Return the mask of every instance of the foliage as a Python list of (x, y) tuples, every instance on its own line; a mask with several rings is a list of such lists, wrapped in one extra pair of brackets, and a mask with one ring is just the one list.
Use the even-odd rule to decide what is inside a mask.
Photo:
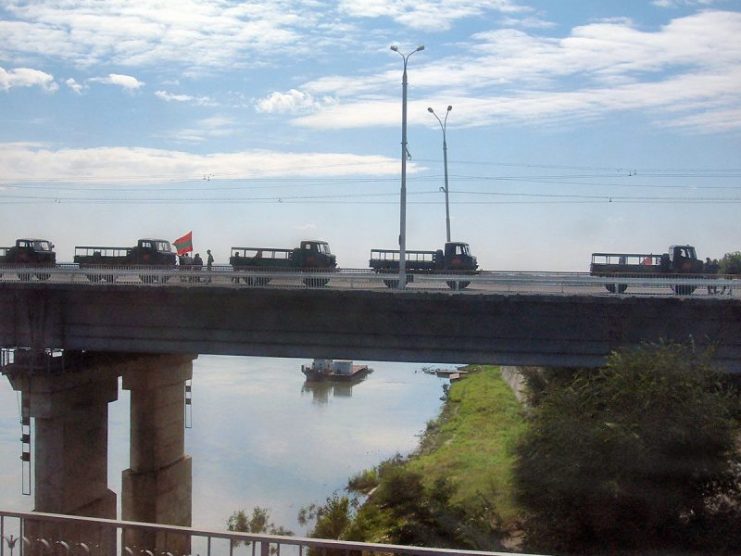
[(431, 487), (435, 480), (441, 477), (448, 479), (453, 486), (452, 503), (476, 503), (484, 498), (490, 501), (506, 523), (514, 522), (519, 512), (513, 500), (511, 484), (511, 471), (514, 464), (514, 447), (526, 428), (525, 414), (512, 391), (502, 378), (500, 368), (491, 366), (474, 366), (468, 368), (469, 372), (466, 378), (452, 385), (449, 396), (440, 418), (429, 424), (420, 444), (420, 449), (409, 462), (410, 469), (420, 473), (426, 486)]
[(741, 274), (741, 251), (730, 253), (726, 253), (723, 257), (720, 262), (720, 274)]
[[(718, 543), (728, 539), (711, 534), (713, 519), (738, 525), (739, 491), (734, 434), (738, 433), (738, 396), (706, 362), (681, 345), (645, 345), (639, 349), (611, 354), (605, 369), (565, 372), (559, 379), (541, 384), (529, 429), (518, 445), (514, 480), (518, 500), (527, 513), (526, 533), (529, 550), (587, 553), (599, 549), (615, 550), (637, 548), (645, 551), (696, 545), (724, 549)], [(709, 501), (720, 498), (729, 501), (730, 511), (716, 512)]]
[(418, 452), (407, 458), (397, 455), (383, 462), (374, 469), (365, 471), (350, 479), (348, 488), (351, 498), (332, 496), (323, 507), (312, 506), (303, 510), (303, 518), (316, 519), (316, 526), (310, 535), (369, 542), (492, 550), (501, 549), (502, 521), (498, 512), (499, 500), (511, 508), (508, 477), (512, 459), (509, 454), (523, 426), (524, 418), (514, 396), (495, 367), (471, 367), (467, 378), (453, 385), (441, 417), (428, 423)]
[(365, 495), (369, 494), (372, 490), (378, 486), (378, 481), (379, 481), (377, 469), (373, 468), (371, 469), (367, 469), (355, 475), (348, 481), (347, 490), (352, 493), (365, 494)]
[[(274, 524), (270, 519), (270, 513), (268, 509), (256, 506), (249, 517), (245, 510), (240, 510), (233, 513), (229, 518), (227, 524), (227, 529), (230, 531), (257, 534), (264, 534), (289, 536), (293, 534), (292, 532)], [(246, 545), (250, 545), (250, 541), (242, 541)], [(234, 544), (240, 544), (240, 541)]]
[(394, 458), (379, 466), (379, 485), (362, 507), (357, 499), (335, 494), (321, 506), (312, 505), (302, 509), (299, 515), (299, 521), (303, 526), (314, 519), (315, 524), (310, 537), (437, 547), (499, 548), (498, 518), (485, 504), (478, 504), (475, 508), (451, 503), (452, 485), (441, 477), (428, 488), (424, 485), (421, 475), (408, 469), (405, 460)]
[(350, 540), (345, 534), (352, 521), (357, 502), (346, 496), (340, 496), (336, 493), (327, 498), (325, 504), (318, 506), (314, 504), (301, 508), (298, 517), (299, 524), (305, 526), (314, 521), (314, 529), (309, 533), (311, 537), (317, 538)]

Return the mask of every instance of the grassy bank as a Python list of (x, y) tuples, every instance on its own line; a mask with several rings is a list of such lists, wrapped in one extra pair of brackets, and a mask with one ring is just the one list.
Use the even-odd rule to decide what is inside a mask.
[(505, 522), (512, 520), (517, 514), (511, 491), (511, 472), (513, 465), (512, 447), (526, 427), (522, 409), (511, 390), (502, 378), (498, 367), (488, 366), (473, 366), (467, 378), (451, 385), (447, 401), (439, 418), (429, 423), (418, 452), (408, 463), (409, 468), (422, 474), (427, 485), (432, 485), (438, 478), (448, 478), (454, 490), (451, 502), (462, 503), (483, 496), (492, 503)]
[(307, 514), (317, 520), (313, 536), (399, 544), (498, 550), (517, 516), (511, 485), (514, 444), (525, 429), (524, 413), (496, 366), (469, 367), (468, 377), (452, 385), (440, 416), (429, 423), (416, 452), (408, 458), (396, 457), (350, 479), (348, 491), (363, 495), (364, 503), (358, 507), (347, 497), (335, 495), (322, 507), (311, 507)]

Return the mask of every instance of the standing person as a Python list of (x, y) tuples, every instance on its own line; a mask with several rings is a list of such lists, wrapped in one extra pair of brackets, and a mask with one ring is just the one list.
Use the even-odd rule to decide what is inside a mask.
[[(211, 253), (210, 249), (208, 249), (207, 252), (207, 271), (211, 273), (213, 262), (214, 262), (214, 258)], [(211, 277), (209, 276), (210, 277), (206, 280), (210, 283), (211, 281)]]
[[(202, 267), (203, 263), (199, 253), (196, 253), (194, 258), (193, 259), (192, 264), (193, 264), (192, 268), (196, 271), (200, 271)], [(191, 277), (190, 281), (195, 282), (200, 282), (200, 278), (196, 277)]]

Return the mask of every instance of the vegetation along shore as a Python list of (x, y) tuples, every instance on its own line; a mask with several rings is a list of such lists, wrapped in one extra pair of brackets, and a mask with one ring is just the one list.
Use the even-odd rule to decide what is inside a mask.
[[(344, 493), (334, 493), (322, 504), (302, 508), (298, 520), (309, 526), (311, 537), (482, 550), (510, 550), (567, 554), (736, 554), (741, 552), (741, 457), (739, 447), (741, 412), (739, 381), (712, 368), (704, 354), (695, 354), (691, 346), (660, 344), (612, 354), (603, 369), (521, 369), (526, 387), (525, 399), (520, 403), (497, 366), (467, 366), (466, 378), (449, 385), (440, 417), (428, 423), (417, 450), (408, 457), (397, 456), (351, 478)], [(240, 511), (230, 519), (230, 528), (255, 532), (243, 511), (241, 527), (237, 523)]]

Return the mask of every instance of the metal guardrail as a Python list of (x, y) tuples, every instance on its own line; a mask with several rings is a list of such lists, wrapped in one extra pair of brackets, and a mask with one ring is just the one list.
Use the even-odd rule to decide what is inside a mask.
[(298, 537), (228, 532), (158, 524), (151, 524), (55, 514), (4, 511), (0, 510), (0, 556), (49, 555), (73, 556), (78, 555), (101, 556), (123, 555), (174, 556), (196, 555), (203, 556), (220, 556), (246, 554), (253, 556), (310, 556), (370, 556), (374, 555), (443, 556), (515, 556), (519, 553), (477, 551), (380, 544)]
[[(67, 263), (49, 267), (38, 267), (18, 265), (0, 265), (0, 282), (17, 282), (61, 284), (74, 284), (82, 286), (107, 286), (118, 285), (164, 287), (218, 287), (241, 288), (266, 287), (289, 288), (304, 287), (315, 288), (329, 286), (333, 288), (356, 289), (387, 288), (394, 291), (399, 277), (395, 274), (377, 273), (368, 269), (308, 270), (273, 269), (235, 270), (229, 265), (215, 265), (212, 270), (157, 266), (83, 267)], [(645, 295), (688, 295), (692, 293), (722, 297), (732, 297), (741, 284), (735, 276), (684, 276), (615, 274), (608, 276), (593, 276), (585, 272), (481, 271), (474, 274), (419, 273), (412, 275), (405, 291), (444, 290), (454, 293), (480, 292), (527, 293), (575, 293), (588, 294), (627, 293)]]

